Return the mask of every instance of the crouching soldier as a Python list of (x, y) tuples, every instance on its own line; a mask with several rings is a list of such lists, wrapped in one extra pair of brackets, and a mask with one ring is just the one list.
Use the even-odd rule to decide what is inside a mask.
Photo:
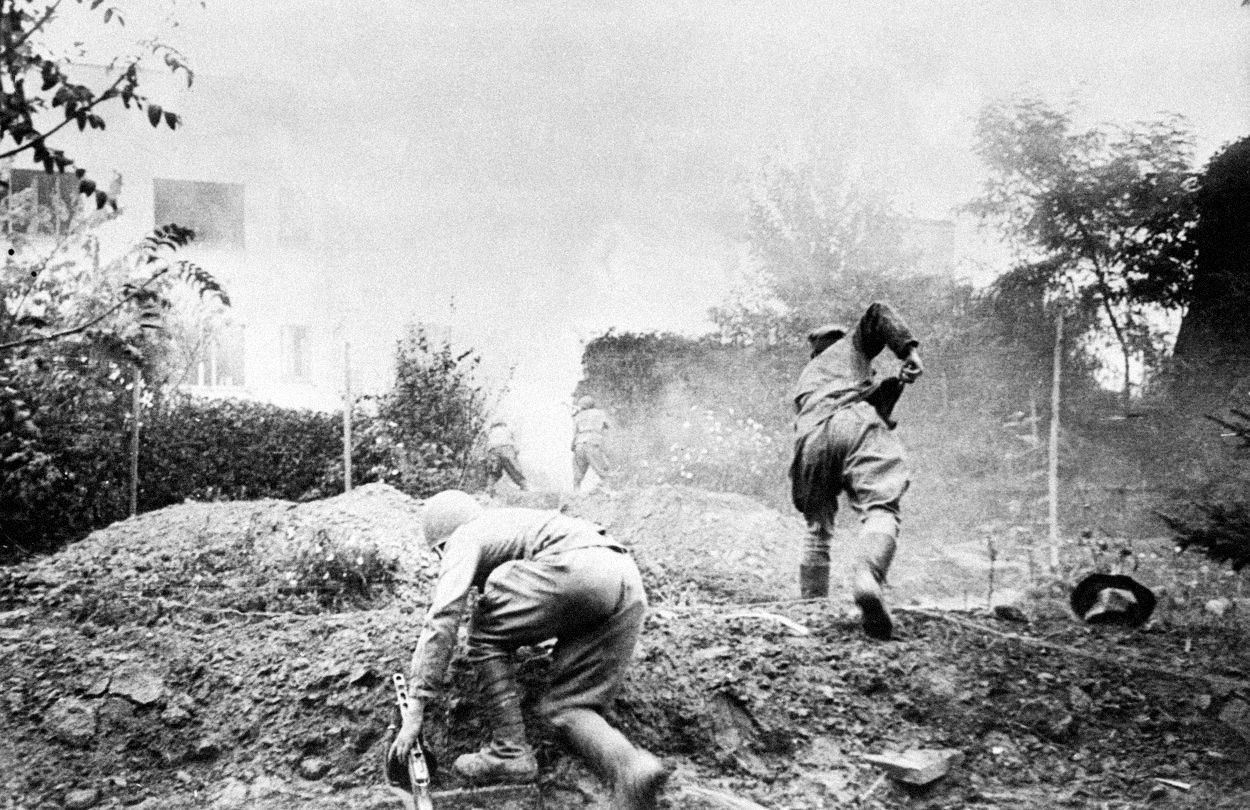
[(549, 689), (540, 701), (540, 710), (574, 751), (586, 759), (612, 789), (612, 807), (621, 810), (653, 809), (668, 774), (656, 757), (634, 746), (602, 716), (622, 682), (640, 631), (647, 604), (639, 572), (630, 555), (597, 525), (552, 511), (512, 508), (486, 510), (466, 493), (454, 490), (437, 494), (426, 503), (424, 522), (425, 539), (441, 558), (440, 574), (411, 665), (410, 683), (415, 685), (415, 700), (390, 750), (393, 757), (405, 758), (421, 731), (424, 703), (443, 685), (471, 587), (481, 590), (468, 634), (468, 657), (475, 666), (491, 706), (493, 730), (490, 740), (480, 751), (459, 757), (453, 767), (475, 783), (532, 781), (538, 772), (534, 752), (526, 739), (512, 659), (515, 649), (555, 638)]
[[(923, 371), (917, 343), (905, 323), (887, 303), (873, 303), (850, 332), (840, 325), (825, 325), (808, 334), (812, 357), (800, 374), (794, 397), (796, 441), (790, 472), (793, 504), (806, 518), (808, 531), (800, 572), (800, 594), (805, 598), (828, 596), (830, 544), (840, 492), (845, 491), (861, 519), (853, 583), (854, 599), (860, 609), (864, 631), (873, 638), (890, 639), (893, 624), (883, 601), (881, 588), (894, 554), (900, 521), (900, 501), (909, 484), (902, 445), (892, 431), (895, 424), (891, 413), (906, 383), (914, 382)], [(876, 381), (872, 361), (887, 346), (903, 363), (898, 376)]]

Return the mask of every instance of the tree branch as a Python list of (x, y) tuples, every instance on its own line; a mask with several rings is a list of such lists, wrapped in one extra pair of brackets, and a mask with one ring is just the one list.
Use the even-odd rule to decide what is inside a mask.
[(11, 43), (7, 47), (12, 50), (19, 48), (28, 41), (30, 37), (44, 26), (54, 15), (62, 0), (56, 0), (53, 4), (45, 9), (44, 16), (28, 29), (22, 37)]
[[(30, 337), (6, 343), (0, 344), (0, 351), (47, 342), (80, 333), (94, 326), (119, 310), (136, 296), (133, 293), (122, 298), (98, 316), (76, 326), (48, 335)], [(134, 291), (138, 292), (147, 288), (171, 269), (172, 265), (167, 265), (149, 278)]]
[[(68, 117), (48, 131), (37, 135), (27, 142), (5, 153), (0, 153), (0, 160), (11, 157), (33, 147), (38, 143), (45, 143), (48, 138), (77, 118), (77, 114), (73, 117)], [(123, 72), (104, 92), (100, 94), (87, 105), (78, 112), (87, 113), (108, 97), (110, 92), (116, 89), (126, 77), (126, 72)], [(34, 127), (28, 111), (25, 116), (26, 121)]]

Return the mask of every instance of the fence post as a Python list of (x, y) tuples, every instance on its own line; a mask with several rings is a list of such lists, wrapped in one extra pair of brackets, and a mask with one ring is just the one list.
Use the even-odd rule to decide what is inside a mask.
[(132, 517), (137, 515), (141, 410), (141, 401), (143, 380), (141, 367), (136, 363), (134, 367), (132, 391), (132, 423), (130, 457), (129, 513)]
[(1048, 478), (1048, 511), (1050, 558), (1050, 566), (1053, 571), (1058, 569), (1060, 561), (1059, 549), (1060, 545), (1058, 513), (1058, 465), (1061, 389), (1062, 350), (1063, 338), (1063, 307), (1057, 303), (1054, 349), (1052, 366), (1051, 415), (1049, 431)]
[(343, 452), (344, 474), (344, 491), (349, 493), (352, 489), (352, 421), (353, 409), (350, 360), (350, 341), (344, 340), (344, 393), (343, 416)]

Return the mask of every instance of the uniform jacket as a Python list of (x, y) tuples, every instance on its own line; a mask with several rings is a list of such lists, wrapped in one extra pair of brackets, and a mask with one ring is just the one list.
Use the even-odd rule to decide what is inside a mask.
[(447, 540), (431, 602), (412, 662), (412, 678), (420, 694), (428, 696), (443, 685), (456, 641), (458, 629), (471, 588), (482, 590), (490, 574), (501, 564), (515, 560), (531, 560), (566, 550), (593, 547), (625, 548), (610, 538), (601, 526), (552, 511), (516, 508), (490, 510), (456, 530)]
[(854, 402), (867, 399), (873, 403), (886, 421), (890, 423), (889, 413), (901, 390), (901, 386), (880, 387), (874, 382), (875, 372), (871, 361), (887, 347), (900, 359), (906, 356), (910, 348), (920, 345), (902, 319), (887, 303), (877, 302), (870, 305), (849, 336), (835, 342), (809, 361), (801, 373), (794, 394), (796, 434), (803, 436), (836, 411)]

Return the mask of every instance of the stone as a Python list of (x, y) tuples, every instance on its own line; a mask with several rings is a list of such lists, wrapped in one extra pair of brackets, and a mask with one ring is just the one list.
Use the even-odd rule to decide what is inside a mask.
[(92, 788), (71, 791), (65, 796), (64, 803), (65, 810), (85, 810), (94, 806), (100, 801), (101, 795), (100, 789)]
[(330, 771), (330, 763), (325, 759), (318, 757), (308, 757), (300, 761), (298, 768), (298, 773), (303, 778), (312, 781), (318, 780), (324, 777)]
[(993, 615), (998, 619), (1005, 621), (1017, 623), (1029, 623), (1029, 617), (1018, 607), (1011, 604), (999, 604), (994, 606), (993, 611)]
[(150, 705), (159, 701), (165, 692), (164, 683), (158, 675), (141, 665), (127, 664), (114, 671), (108, 688), (110, 693), (124, 697), (139, 705)]
[(1218, 618), (1223, 617), (1233, 606), (1232, 600), (1225, 598), (1216, 598), (1210, 600), (1205, 603), (1204, 608), (1205, 612)]
[(1220, 709), (1219, 720), (1245, 740), (1250, 743), (1250, 704), (1240, 698), (1232, 698)]
[(906, 752), (876, 755), (864, 755), (863, 759), (885, 771), (892, 779), (915, 786), (927, 785), (947, 775), (952, 767), (962, 763), (965, 754), (955, 749), (913, 749)]
[(169, 726), (177, 728), (183, 725), (190, 720), (191, 716), (190, 712), (178, 704), (167, 708), (162, 712), (161, 716), (162, 722)]
[(249, 788), (246, 783), (236, 778), (230, 778), (217, 794), (211, 805), (212, 810), (242, 810), (250, 805)]
[(49, 711), (45, 723), (54, 737), (64, 743), (81, 748), (88, 744), (96, 733), (97, 727), (96, 713), (94, 707), (76, 698), (66, 697), (58, 700)]
[(12, 610), (0, 612), (0, 627), (12, 627), (26, 623), (31, 615), (30, 609), (21, 608)]

